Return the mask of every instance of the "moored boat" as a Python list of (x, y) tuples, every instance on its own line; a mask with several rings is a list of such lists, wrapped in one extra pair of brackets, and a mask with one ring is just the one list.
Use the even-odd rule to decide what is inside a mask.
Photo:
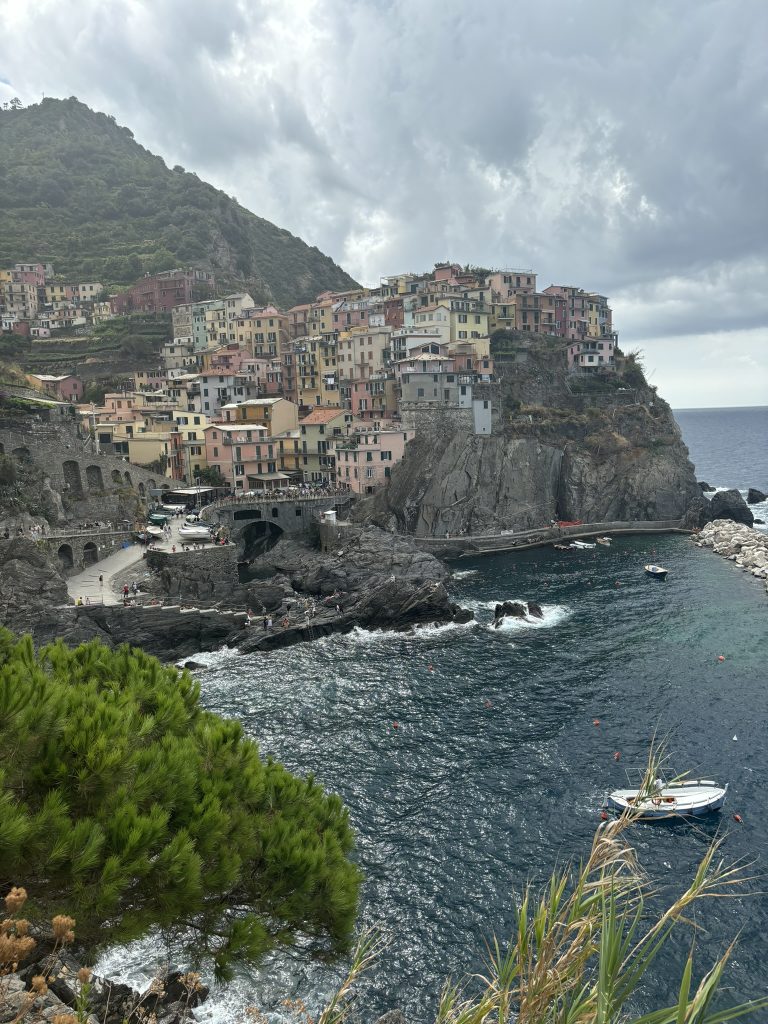
[(665, 579), (669, 570), (663, 567), (653, 564), (648, 564), (644, 566), (645, 573), (655, 578)]
[(684, 780), (663, 785), (660, 780), (651, 792), (645, 792), (639, 789), (617, 789), (608, 794), (607, 801), (608, 807), (619, 812), (633, 810), (639, 818), (648, 819), (667, 818), (671, 816), (698, 816), (720, 810), (724, 804), (729, 784), (722, 787), (712, 780)]
[(605, 546), (610, 546), (612, 542), (611, 538), (607, 536), (606, 536), (596, 538), (596, 543)]
[(190, 525), (181, 525), (178, 530), (179, 537), (183, 540), (196, 540), (209, 541), (212, 539), (210, 529), (202, 524), (198, 525)]
[(158, 526), (154, 525), (148, 525), (145, 529), (145, 533), (150, 537), (154, 539), (157, 538), (161, 538), (164, 536), (164, 532), (162, 528)]
[(577, 540), (571, 542), (570, 547), (576, 549), (582, 550), (587, 549), (592, 549), (596, 547), (596, 544)]

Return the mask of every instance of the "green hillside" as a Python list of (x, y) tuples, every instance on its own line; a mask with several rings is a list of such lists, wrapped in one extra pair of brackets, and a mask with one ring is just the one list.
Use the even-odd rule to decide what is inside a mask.
[(72, 99), (48, 99), (21, 110), (0, 110), (0, 266), (39, 258), (53, 262), (58, 276), (100, 281), (109, 287), (130, 284), (141, 275), (186, 265), (214, 271), (222, 288), (247, 286), (257, 301), (271, 299), (284, 306), (311, 299), (324, 288), (345, 289), (356, 283), (329, 258), (286, 231), (248, 211), (230, 197), (179, 167), (170, 170), (161, 159), (138, 144), (129, 130), (116, 124), (114, 119)]

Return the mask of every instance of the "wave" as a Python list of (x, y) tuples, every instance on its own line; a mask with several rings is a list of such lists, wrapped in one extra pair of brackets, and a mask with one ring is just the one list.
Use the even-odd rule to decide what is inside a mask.
[(452, 579), (465, 579), (474, 577), (480, 575), (480, 570), (476, 569), (472, 569), (470, 570), (454, 571), (452, 574)]
[[(541, 604), (543, 615), (542, 619), (530, 616), (523, 619), (507, 616), (498, 631), (533, 628), (550, 628), (559, 624), (572, 616), (572, 609), (564, 605), (555, 605)], [(518, 601), (524, 604), (528, 603), (520, 598), (503, 598), (487, 600), (465, 601), (463, 605), (478, 614), (487, 611), (493, 613), (497, 605), (507, 601)], [(487, 628), (497, 631), (491, 622), (484, 623)]]
[(197, 653), (188, 657), (182, 658), (175, 663), (177, 668), (182, 668), (186, 662), (193, 661), (206, 669), (218, 667), (223, 662), (233, 660), (241, 657), (241, 651), (237, 648), (231, 648), (225, 645), (215, 651)]
[[(474, 628), (479, 624), (473, 619), (466, 623), (437, 623), (417, 624), (409, 631), (382, 629), (367, 630), (359, 626), (354, 627), (350, 632), (344, 635), (343, 639), (362, 644), (368, 644), (397, 641), (405, 639), (411, 641), (415, 639), (427, 640), (454, 631), (462, 631)], [(330, 641), (339, 638), (330, 636), (323, 639)]]
[(485, 626), (494, 632), (503, 632), (524, 629), (534, 629), (551, 628), (560, 624), (572, 616), (572, 611), (569, 607), (562, 605), (541, 605), (544, 618), (528, 617), (524, 619), (506, 616), (497, 631), (492, 621)]

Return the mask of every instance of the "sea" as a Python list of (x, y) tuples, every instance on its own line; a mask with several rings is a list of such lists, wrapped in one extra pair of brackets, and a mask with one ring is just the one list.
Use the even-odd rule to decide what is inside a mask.
[[(665, 899), (680, 893), (714, 836), (723, 836), (723, 858), (747, 864), (750, 877), (768, 873), (768, 598), (762, 583), (682, 535), (617, 538), (610, 548), (565, 552), (544, 549), (457, 561), (451, 587), (454, 598), (477, 613), (473, 623), (421, 628), (410, 634), (357, 631), (273, 653), (243, 657), (231, 650), (198, 655), (203, 701), (211, 710), (240, 720), (262, 750), (298, 773), (311, 773), (346, 801), (357, 836), (356, 858), (364, 874), (359, 924), (378, 929), (389, 945), (359, 986), (357, 1009), (363, 1022), (398, 1006), (414, 1024), (434, 1021), (440, 989), (448, 977), (458, 980), (483, 971), (489, 943), (512, 936), (516, 904), (525, 885), (539, 886), (552, 870), (586, 855), (608, 790), (636, 779), (654, 739), (665, 740), (670, 769), (729, 782), (726, 809), (700, 824), (637, 824), (632, 839), (641, 862)], [(768, 994), (768, 900), (764, 876), (728, 899), (704, 901), (694, 912), (699, 971), (739, 936), (726, 978), (729, 1003)], [(768, 408), (678, 411), (676, 415), (700, 478), (717, 487), (768, 489)], [(274, 955), (257, 971), (244, 971), (227, 987), (216, 988), (195, 1016), (212, 1024), (246, 1021), (248, 1008), (257, 1008), (273, 1021), (290, 1020), (281, 1001), (300, 997), (313, 1017), (341, 976), (343, 966), (309, 963), (295, 953)], [(96, 969), (138, 986), (149, 983), (154, 965), (188, 965), (189, 957), (157, 934), (105, 953)], [(692, 929), (685, 927), (654, 967), (652, 983), (638, 996), (638, 1012), (674, 1002), (685, 957), (693, 942)], [(506, 599), (537, 600), (545, 611), (543, 620), (491, 626), (493, 606)], [(665, 583), (646, 577), (641, 566), (652, 559), (671, 570)]]

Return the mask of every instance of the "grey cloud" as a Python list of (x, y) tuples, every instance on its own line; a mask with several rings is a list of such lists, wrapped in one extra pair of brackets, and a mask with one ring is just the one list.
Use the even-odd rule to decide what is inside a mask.
[[(424, 267), (443, 257), (494, 265), (534, 265), (546, 282), (566, 280), (613, 294), (620, 328), (624, 303), (627, 336), (668, 336), (764, 324), (768, 310), (757, 282), (766, 271), (766, 64), (764, 56), (768, 9), (763, 0), (663, 0), (618, 4), (613, 0), (553, 0), (525, 6), (497, 0), (471, 5), (455, 0), (312, 0), (228, 0), (130, 4), (123, 0), (41, 0), (28, 14), (16, 15), (0, 46), (4, 69), (28, 102), (47, 94), (76, 95), (131, 127), (139, 141), (235, 194), (245, 205), (316, 244), (360, 278)], [(23, 45), (33, 24), (36, 49), (30, 53)], [(61, 51), (59, 39), (73, 39), (71, 51)]]

